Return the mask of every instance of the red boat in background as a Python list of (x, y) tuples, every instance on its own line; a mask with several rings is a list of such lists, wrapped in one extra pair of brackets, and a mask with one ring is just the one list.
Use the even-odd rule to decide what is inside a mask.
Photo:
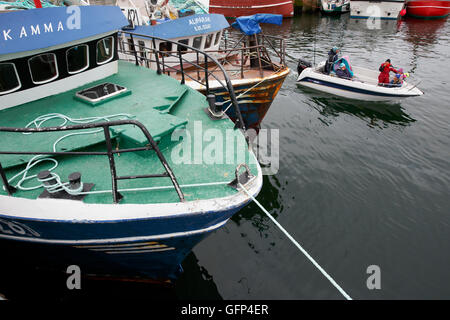
[(285, 17), (293, 17), (294, 13), (293, 0), (210, 0), (209, 11), (211, 13), (223, 14), (226, 17), (235, 17), (246, 16), (260, 13), (281, 14)]
[(406, 5), (407, 15), (418, 18), (432, 19), (437, 18), (443, 18), (449, 15), (450, 11), (450, 0), (407, 0)]

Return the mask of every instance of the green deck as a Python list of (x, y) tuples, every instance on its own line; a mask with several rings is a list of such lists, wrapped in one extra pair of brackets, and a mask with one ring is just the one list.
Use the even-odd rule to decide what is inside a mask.
[[(225, 164), (176, 164), (172, 158), (172, 151), (181, 144), (171, 141), (171, 134), (175, 129), (186, 127), (192, 138), (191, 155), (190, 159), (194, 160), (194, 148), (199, 148), (200, 139), (194, 140), (194, 121), (200, 121), (204, 132), (208, 129), (215, 129), (222, 133), (224, 138), (222, 144), (225, 150), (225, 131), (232, 132), (234, 125), (229, 119), (216, 121), (210, 120), (203, 110), (208, 105), (204, 96), (173, 79), (164, 75), (158, 75), (152, 70), (136, 66), (126, 62), (119, 62), (119, 73), (96, 82), (88, 84), (67, 92), (0, 111), (0, 126), (15, 127), (24, 127), (39, 116), (52, 113), (60, 113), (73, 118), (80, 118), (118, 114), (128, 114), (145, 125), (155, 140), (159, 142), (162, 151), (180, 185), (229, 181), (234, 178), (234, 171), (238, 163), (237, 157), (239, 153), (245, 155), (245, 162), (250, 165), (251, 172), (256, 174), (257, 168), (253, 162), (249, 163), (249, 156), (243, 136), (239, 134), (234, 144), (239, 149), (231, 160), (223, 157)], [(107, 156), (64, 156), (54, 157), (60, 164), (54, 171), (65, 181), (70, 173), (77, 171), (81, 172), (83, 182), (96, 184), (93, 190), (111, 190), (111, 176)], [(25, 134), (0, 132), (0, 137), (3, 142), (0, 151), (52, 151), (54, 141), (70, 132), (61, 132)], [(134, 153), (125, 153), (115, 156), (117, 172), (118, 176), (163, 173), (164, 170), (153, 150)], [(90, 105), (74, 98), (76, 92), (105, 82), (111, 82), (128, 88), (132, 93), (96, 106)], [(57, 151), (106, 151), (103, 133), (75, 136), (62, 140), (57, 146)], [(154, 191), (125, 192), (121, 203), (159, 203), (179, 201), (174, 188)], [(143, 133), (132, 126), (112, 127), (113, 147), (126, 148), (146, 145)], [(182, 188), (187, 200), (206, 199), (230, 195), (237, 191), (225, 185), (210, 187)], [(33, 156), (0, 155), (0, 160), (8, 178), (23, 170), (25, 163)], [(119, 189), (160, 186), (168, 186), (172, 184), (169, 178), (150, 178), (118, 181)], [(108, 194), (92, 194), (85, 197), (84, 201), (88, 203), (112, 203), (112, 195)], [(35, 199), (42, 193), (43, 188), (32, 191), (18, 191), (12, 196)], [(37, 166), (31, 170), (30, 174), (35, 174), (49, 167), (49, 162)], [(201, 150), (210, 150), (211, 142), (202, 142)], [(45, 126), (59, 125), (61, 121), (51, 120)], [(38, 181), (29, 181), (25, 186), (37, 185)], [(1, 189), (0, 194), (7, 194)], [(16, 185), (17, 180), (11, 183)]]

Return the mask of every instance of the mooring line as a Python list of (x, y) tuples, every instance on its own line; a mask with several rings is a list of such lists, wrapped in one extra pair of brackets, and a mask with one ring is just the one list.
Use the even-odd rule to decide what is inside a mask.
[(261, 209), (275, 224), (297, 247), (312, 263), (333, 285), (347, 300), (353, 300), (336, 282), (308, 253), (275, 219), (245, 188), (240, 182), (239, 185), (244, 191)]

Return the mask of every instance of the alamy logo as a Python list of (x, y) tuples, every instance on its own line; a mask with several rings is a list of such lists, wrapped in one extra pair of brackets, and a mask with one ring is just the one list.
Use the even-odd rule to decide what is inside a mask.
[(255, 164), (257, 160), (246, 151), (250, 148), (259, 159), (269, 164), (261, 170), (264, 175), (272, 175), (277, 173), (279, 168), (279, 133), (278, 129), (260, 129), (259, 133), (247, 131), (250, 136), (256, 137), (248, 146), (242, 135), (241, 131), (230, 128), (223, 131), (213, 128), (204, 129), (201, 121), (195, 121), (192, 130), (180, 129), (174, 130), (171, 137), (171, 141), (180, 142), (172, 149), (171, 156), (172, 162), (176, 164), (197, 165), (201, 165), (245, 163)]
[(77, 289), (77, 290), (81, 289), (81, 270), (79, 266), (75, 265), (70, 265), (67, 269), (66, 273), (71, 275), (67, 278), (66, 284), (68, 289), (70, 290)]
[(381, 8), (377, 5), (371, 5), (367, 7), (367, 11), (366, 12), (368, 15), (367, 24), (367, 28), (373, 30), (373, 29), (377, 29), (377, 30), (381, 29), (381, 23), (380, 19), (381, 15)]
[(381, 270), (379, 266), (377, 265), (371, 265), (367, 267), (366, 273), (371, 275), (367, 278), (366, 284), (368, 289), (371, 290), (377, 289), (381, 289)]

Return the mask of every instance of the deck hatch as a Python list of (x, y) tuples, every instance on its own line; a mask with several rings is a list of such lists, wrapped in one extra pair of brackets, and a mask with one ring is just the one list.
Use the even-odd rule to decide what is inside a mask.
[(127, 88), (116, 84), (107, 82), (79, 91), (74, 96), (84, 102), (86, 102), (92, 105), (96, 105), (121, 96), (126, 95), (132, 93)]

